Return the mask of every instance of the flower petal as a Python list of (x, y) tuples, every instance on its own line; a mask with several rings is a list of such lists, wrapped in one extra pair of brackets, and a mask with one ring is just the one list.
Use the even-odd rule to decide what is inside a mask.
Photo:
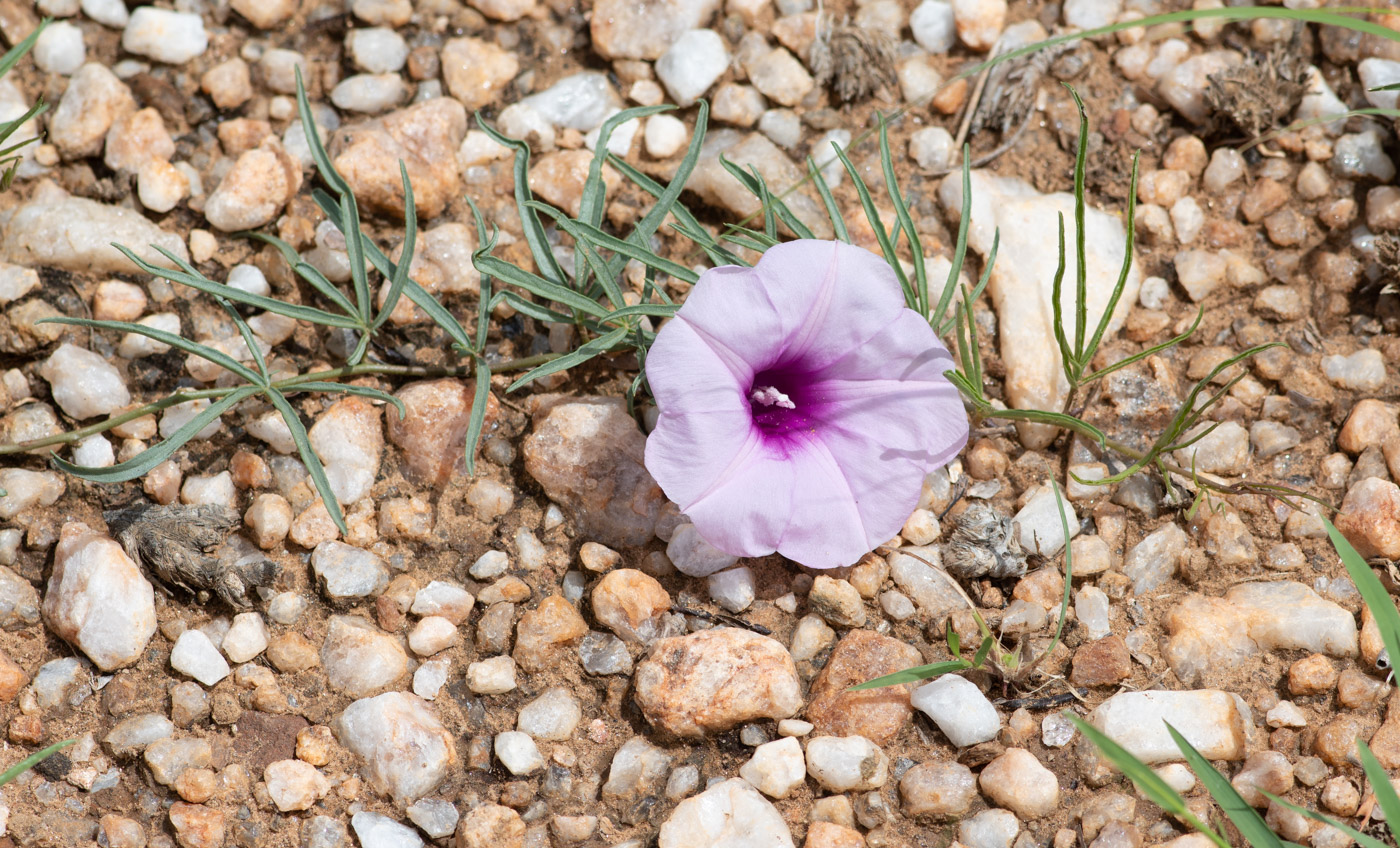
[(783, 337), (781, 362), (801, 361), (805, 369), (814, 370), (850, 353), (890, 325), (905, 307), (900, 283), (888, 263), (864, 249), (837, 241), (800, 240), (771, 247), (754, 268), (776, 310), (782, 314)]
[(791, 504), (795, 491), (794, 476), (796, 464), (767, 449), (755, 428), (730, 464), (707, 489), (688, 503), (677, 502), (704, 539), (716, 548), (734, 556), (752, 557), (770, 554), (776, 550), (792, 514)]
[(958, 455), (968, 439), (968, 418), (957, 389), (941, 375), (953, 361), (918, 314), (906, 310), (888, 328), (858, 350), (814, 376), (813, 397), (822, 402), (820, 436), (850, 484), (872, 548), (896, 534), (917, 503), (923, 477), (931, 470), (945, 464)]
[[(677, 320), (686, 321), (736, 374), (747, 373), (750, 378), (753, 372), (767, 366), (775, 359), (787, 332), (784, 327), (782, 311), (772, 302), (755, 269), (738, 266), (723, 266), (705, 271), (669, 325)], [(658, 337), (658, 344), (667, 330), (664, 326)]]
[(754, 375), (746, 363), (729, 356), (699, 332), (695, 324), (677, 315), (669, 321), (658, 334), (645, 359), (648, 382), (663, 416), (687, 412), (724, 412), (741, 416), (747, 424), (749, 409), (746, 393)]

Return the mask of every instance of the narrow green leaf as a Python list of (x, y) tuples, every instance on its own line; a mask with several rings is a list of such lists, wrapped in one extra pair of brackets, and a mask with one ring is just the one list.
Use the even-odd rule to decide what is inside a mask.
[(371, 332), (381, 327), (389, 318), (409, 278), (409, 272), (416, 247), (417, 233), (417, 222), (415, 200), (404, 162), (400, 161), (401, 180), (404, 194), (405, 212), (405, 233), (400, 260), (390, 278), (390, 286), (384, 302), (371, 325)]
[(952, 618), (950, 617), (945, 622), (945, 639), (950, 655), (956, 658), (960, 656), (960, 637), (952, 625)]
[[(193, 288), (216, 297), (223, 297), (233, 301), (292, 318), (326, 326), (354, 329), (360, 326), (355, 319), (311, 307), (291, 304), (272, 298), (249, 293), (208, 279), (197, 273), (188, 273), (166, 269), (143, 260), (124, 245), (113, 243), (112, 246), (124, 254), (143, 271), (152, 275)], [(177, 263), (178, 257), (158, 246), (152, 247)]]
[(264, 394), (282, 416), (289, 429), (301, 459), (328, 513), (343, 536), (348, 534), (348, 528), (340, 505), (331, 487), (320, 459), (310, 444), (308, 435), (299, 415), (284, 395), (276, 390), (269, 390)]
[(303, 260), (294, 248), (284, 240), (266, 233), (255, 231), (243, 231), (237, 235), (264, 242), (278, 249), (291, 269), (321, 294), (342, 310), (344, 314), (353, 320), (357, 318), (355, 307), (348, 297), (318, 269)]
[(830, 220), (837, 239), (845, 243), (851, 243), (850, 237), (842, 215), (837, 206), (828, 183), (815, 163), (813, 157), (809, 155), (807, 161), (809, 177), (815, 185)]
[(913, 289), (916, 301), (914, 309), (922, 315), (930, 316), (934, 321), (941, 320), (941, 316), (931, 316), (927, 274), (921, 242), (906, 203), (900, 190), (889, 143), (887, 121), (880, 115), (879, 126), (880, 156), (888, 195), (910, 247), (914, 271)]
[(138, 478), (167, 459), (176, 451), (230, 408), (256, 393), (258, 389), (252, 386), (245, 386), (214, 402), (207, 408), (180, 427), (168, 438), (155, 444), (128, 460), (108, 467), (91, 467), (79, 466), (62, 459), (55, 454), (50, 459), (61, 471), (86, 480), (101, 483), (118, 483)]
[(97, 329), (131, 333), (153, 339), (207, 360), (237, 374), (251, 384), (262, 385), (266, 382), (263, 376), (223, 352), (187, 339), (179, 335), (136, 323), (67, 317), (42, 318), (37, 324), (58, 324), (90, 327)]
[[(373, 300), (369, 289), (368, 276), (365, 259), (364, 240), (358, 210), (353, 194), (347, 192), (340, 196), (341, 219), (346, 228), (341, 231), (345, 239), (351, 277), (351, 286), (355, 296), (356, 313), (362, 324), (369, 325), (373, 319)], [(357, 364), (353, 357), (349, 364)]]
[(503, 290), (495, 294), (491, 302), (491, 309), (504, 302), (517, 312), (544, 322), (569, 324), (573, 322), (574, 318), (523, 298), (513, 291)]
[(1254, 848), (1283, 848), (1283, 843), (1264, 821), (1257, 811), (1244, 800), (1225, 777), (1210, 764), (1170, 722), (1165, 722), (1169, 732), (1190, 766), (1207, 791), (1238, 830), (1248, 845)]
[(476, 365), (473, 404), (465, 441), (465, 463), (468, 476), (475, 476), (475, 458), (482, 434), (489, 403), (491, 370), (484, 360), (478, 359)]
[[(944, 321), (950, 303), (959, 285), (959, 280), (966, 257), (971, 216), (972, 212), (970, 166), (970, 145), (965, 144), (963, 148), (962, 163), (961, 209), (954, 251), (947, 279), (935, 310), (929, 317), (934, 324)], [(987, 263), (989, 272), (991, 262)]]
[(1053, 330), (1062, 361), (1062, 367), (1068, 379), (1074, 381), (1077, 375), (1075, 353), (1068, 340), (1065, 327), (1062, 302), (1063, 279), (1067, 268), (1067, 258), (1064, 217), (1062, 213), (1057, 213), (1058, 225), (1058, 244), (1059, 256), (1057, 269), (1052, 279), (1052, 314)]
[(613, 323), (618, 319), (635, 316), (644, 316), (665, 318), (673, 316), (680, 307), (674, 303), (666, 304), (642, 303), (637, 305), (625, 306), (609, 313), (604, 319), (604, 323)]
[(849, 687), (846, 691), (861, 691), (925, 680), (949, 673), (953, 673), (971, 668), (972, 664), (965, 660), (956, 660), (939, 662), (907, 669), (873, 679), (864, 683)]
[[(5, 141), (24, 124), (30, 120), (47, 111), (47, 105), (41, 98), (20, 117), (0, 123), (0, 144)], [(31, 144), (37, 143), (40, 139), (40, 134), (0, 150), (0, 155), (7, 156)]]
[(1388, 773), (1378, 760), (1371, 749), (1364, 740), (1358, 738), (1356, 742), (1360, 761), (1371, 786), (1372, 791), (1385, 817), (1388, 828), (1395, 839), (1400, 832), (1400, 799), (1397, 795)]
[(996, 640), (991, 634), (985, 635), (976, 652), (972, 661), (973, 668), (981, 668), (985, 662), (992, 648), (996, 644)]
[(1135, 236), (1135, 222), (1140, 153), (1135, 151), (1132, 162), (1129, 192), (1125, 217), (1125, 246), (1124, 258), (1118, 279), (1096, 327), (1085, 348), (1081, 358), (1084, 368), (1091, 363), (1110, 324), (1133, 268)]
[(653, 180), (615, 156), (610, 156), (609, 160), (640, 187), (652, 194), (658, 201), (636, 225), (629, 237), (636, 244), (644, 246), (669, 214), (674, 214), (676, 218), (704, 231), (688, 209), (678, 202), (685, 185), (698, 162), (707, 131), (710, 108), (707, 101), (699, 100), (691, 142), (670, 183), (663, 189)]
[(886, 260), (896, 274), (904, 294), (906, 302), (911, 308), (916, 308), (916, 297), (906, 274), (898, 258), (894, 246), (884, 226), (867, 185), (840, 145), (833, 142), (832, 146), (847, 172), (851, 178), (865, 214), (874, 232)]
[(1273, 802), (1315, 821), (1331, 826), (1350, 836), (1364, 848), (1393, 848), (1393, 846), (1359, 831), (1342, 822), (1320, 813), (1294, 804), (1263, 789), (1259, 791)]
[(1200, 307), (1196, 318), (1191, 326), (1181, 334), (1167, 341), (1126, 357), (1083, 378), (1081, 383), (1086, 384), (1102, 378), (1123, 368), (1180, 344), (1193, 335), (1204, 318), (1204, 307)]
[(1073, 566), (1070, 530), (1059, 486), (1052, 478), (1050, 482), (1054, 495), (1065, 542), (1064, 551), (1064, 590), (1055, 632), (1051, 642), (1044, 652), (1045, 657), (1051, 655), (1060, 641), (1072, 596)]
[(257, 336), (247, 322), (227, 300), (220, 298), (216, 301), (224, 310), (239, 331), (241, 337), (253, 360), (259, 378), (256, 382), (260, 385), (268, 385), (271, 381), (271, 376)]
[(759, 199), (765, 221), (764, 232), (772, 239), (777, 240), (774, 215), (800, 239), (811, 239), (815, 237), (810, 228), (795, 215), (782, 199), (771, 194), (764, 179), (754, 166), (750, 165), (748, 172), (721, 154), (719, 160), (722, 166), (743, 185), (745, 189)]
[(1074, 99), (1080, 118), (1074, 179), (1076, 268), (1075, 330), (1074, 357), (1077, 364), (1082, 363), (1085, 355), (1084, 347), (1088, 305), (1087, 290), (1087, 241), (1085, 229), (1086, 216), (1085, 199), (1085, 180), (1088, 142), (1089, 138), (1087, 113), (1076, 89), (1071, 85), (1064, 83)]
[[(993, 237), (993, 241), (985, 262), (983, 272), (971, 293), (970, 298), (965, 296), (965, 301), (971, 304), (976, 302), (982, 295), (989, 284), (990, 276), (994, 268), (999, 248), (1000, 230), (996, 227)], [(940, 336), (947, 334), (959, 318), (960, 313), (955, 309), (955, 314), (949, 318), (938, 331)]]
[(25, 38), (3, 54), (0, 58), (0, 77), (6, 75), (33, 47), (42, 33), (52, 22), (52, 17), (45, 17), (34, 30)]
[(574, 222), (573, 226), (593, 245), (607, 249), (641, 262), (662, 272), (692, 284), (698, 281), (698, 275), (688, 267), (656, 255), (647, 248), (642, 248), (631, 242), (618, 238), (584, 222)]
[[(74, 744), (77, 739), (68, 739), (53, 744), (27, 757), (4, 771), (0, 776), (0, 787), (8, 784), (24, 773), (64, 748)], [(1, 76), (5, 71), (0, 71)]]
[(396, 407), (401, 421), (406, 415), (406, 408), (402, 401), (394, 395), (376, 388), (352, 384), (323, 381), (306, 381), (285, 387), (283, 391), (288, 395), (300, 392), (319, 392), (355, 395), (380, 401)]
[(333, 166), (321, 139), (319, 130), (314, 121), (310, 105), (301, 75), (300, 66), (295, 67), (296, 89), (299, 118), (311, 153), (320, 175), (338, 194), (345, 195), (352, 194), (349, 185)]
[(628, 327), (619, 327), (580, 346), (574, 350), (525, 373), (507, 388), (507, 392), (511, 392), (540, 378), (578, 365), (596, 356), (613, 349), (627, 336)]
[(1128, 778), (1145, 798), (1170, 815), (1180, 819), (1215, 843), (1220, 848), (1230, 848), (1229, 844), (1221, 835), (1201, 821), (1190, 810), (1184, 798), (1172, 788), (1146, 764), (1098, 729), (1068, 710), (1062, 713), (1088, 741), (1095, 745), (1108, 761)]
[(529, 205), (535, 199), (529, 185), (529, 171), (530, 147), (524, 141), (508, 138), (487, 123), (478, 112), (476, 116), (478, 124), (494, 141), (515, 149), (513, 175), (514, 194), (527, 244), (537, 267), (544, 278), (561, 286), (567, 286), (567, 277), (555, 257), (535, 208)]
[[(483, 273), (478, 269), (480, 277), (480, 289), (478, 294), (476, 336), (477, 342), (473, 350), (479, 357), (484, 351), (488, 334), (491, 311), (493, 307), (492, 286), (493, 279), (489, 273)], [(494, 236), (488, 240), (484, 217), (471, 197), (467, 195), (465, 199), (471, 210), (476, 228), (478, 247), (490, 251), (494, 245)], [(469, 455), (468, 460), (469, 476), (472, 468), (472, 461)]]
[(605, 316), (607, 311), (603, 306), (570, 288), (556, 284), (496, 257), (484, 254), (478, 249), (473, 260), (477, 268), (504, 282), (518, 286), (538, 296), (554, 301), (588, 315), (599, 317)]
[(623, 293), (617, 282), (616, 273), (599, 255), (588, 239), (580, 226), (561, 211), (545, 204), (538, 204), (536, 208), (554, 220), (557, 226), (575, 240), (576, 257), (581, 257), (583, 261), (576, 266), (575, 272), (577, 276), (585, 266), (590, 269), (599, 286), (610, 302), (615, 308), (625, 305)]
[[(1333, 546), (1337, 552), (1348, 575), (1355, 585), (1375, 620), (1388, 655), (1393, 664), (1399, 662), (1396, 658), (1400, 656), (1400, 616), (1394, 600), (1366, 561), (1330, 520), (1320, 516)], [(1387, 820), (1400, 824), (1400, 816)]]

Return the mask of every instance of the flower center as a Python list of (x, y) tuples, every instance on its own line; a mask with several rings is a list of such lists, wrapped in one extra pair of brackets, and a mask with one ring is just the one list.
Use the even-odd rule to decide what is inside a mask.
[(788, 440), (812, 431), (815, 423), (811, 413), (817, 411), (807, 397), (806, 375), (783, 369), (771, 369), (756, 374), (747, 394), (750, 406), (751, 419), (766, 441), (776, 447), (785, 447)]

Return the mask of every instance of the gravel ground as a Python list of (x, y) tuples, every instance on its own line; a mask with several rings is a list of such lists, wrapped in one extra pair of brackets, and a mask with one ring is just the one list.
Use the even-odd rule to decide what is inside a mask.
[[(1225, 771), (1286, 840), (1342, 848), (1351, 840), (1269, 803), (1260, 788), (1376, 830), (1352, 740), (1366, 737), (1385, 766), (1400, 769), (1400, 726), (1378, 634), (1307, 501), (1300, 512), (1259, 493), (1214, 498), (1192, 511), (1147, 475), (1105, 490), (1069, 482), (1070, 539), (1062, 531), (1046, 481), (1101, 477), (1122, 467), (1085, 442), (1033, 427), (981, 426), (958, 461), (927, 479), (919, 508), (888, 547), (844, 568), (812, 573), (776, 556), (739, 562), (705, 545), (640, 464), (646, 436), (621, 399), (635, 372), (613, 360), (578, 368), (512, 394), (498, 374), (475, 478), (460, 463), (473, 386), (464, 380), (361, 378), (405, 402), (406, 419), (365, 398), (295, 398), (348, 519), (344, 538), (329, 519), (273, 410), (245, 402), (139, 481), (99, 486), (58, 474), (38, 452), (0, 460), (0, 698), (9, 762), (68, 737), (78, 742), (0, 792), (0, 846), (360, 846), (753, 848), (964, 845), (968, 848), (1203, 846), (1106, 767), (1060, 713), (1072, 708), (1155, 766), (1203, 818), (1218, 817), (1160, 725), (1166, 717)], [(419, 0), (192, 0), (132, 9), (120, 0), (0, 0), (0, 36), (11, 45), (54, 16), (34, 52), (0, 83), (0, 117), (17, 117), (40, 96), (51, 105), (0, 204), (0, 444), (45, 437), (228, 374), (141, 337), (35, 323), (55, 314), (141, 322), (252, 358), (227, 316), (209, 299), (139, 272), (108, 244), (161, 245), (221, 283), (295, 302), (315, 301), (276, 250), (236, 234), (253, 228), (279, 236), (334, 282), (349, 278), (345, 244), (310, 198), (317, 181), (294, 103), (298, 67), (337, 167), (356, 189), (369, 232), (389, 252), (403, 239), (398, 161), (412, 178), (421, 230), (412, 273), (468, 323), (480, 289), (468, 196), (503, 233), (497, 255), (528, 264), (506, 151), (477, 128), (474, 112), (533, 147), (532, 190), (575, 214), (600, 123), (622, 107), (676, 102), (685, 108), (621, 126), (608, 147), (659, 180), (676, 171), (703, 96), (712, 103), (711, 135), (684, 199), (708, 226), (752, 215), (758, 206), (719, 165), (720, 152), (782, 188), (889, 112), (895, 169), (934, 268), (944, 267), (964, 202), (955, 169), (964, 136), (975, 158), (970, 273), (1003, 233), (988, 299), (974, 307), (993, 397), (1018, 407), (1063, 404), (1048, 309), (1058, 213), (1068, 211), (1078, 116), (1061, 80), (1073, 83), (1089, 107), (1089, 302), (1101, 313), (1119, 271), (1132, 151), (1141, 150), (1136, 255), (1103, 364), (1180, 334), (1204, 310), (1193, 338), (1108, 378), (1082, 413), (1117, 439), (1142, 448), (1164, 427), (1194, 382), (1246, 347), (1272, 342), (1207, 417), (1220, 426), (1175, 460), (1226, 480), (1286, 485), (1340, 508), (1336, 524), (1375, 563), (1400, 559), (1397, 283), (1400, 206), (1388, 119), (1336, 119), (1245, 146), (1260, 131), (1396, 100), (1367, 88), (1400, 80), (1400, 42), (1272, 20), (1140, 28), (1055, 50), (1005, 73), (944, 83), (991, 51), (1180, 7), (1165, 0), (811, 2), (807, 0)], [(1009, 647), (1044, 653), (1057, 626), (1066, 545), (1076, 563), (1064, 638), (1032, 673), (983, 669), (926, 683), (852, 694), (848, 685), (948, 657), (945, 630), (977, 643), (973, 605)], [(274, 369), (305, 373), (344, 362), (345, 335), (263, 314), (250, 321)], [(938, 568), (977, 517), (1011, 520), (1029, 559), (1006, 573), (953, 580)], [(185, 404), (60, 449), (78, 464), (109, 465), (133, 456), (192, 417)], [(444, 335), (407, 305), (396, 311), (375, 356), (423, 368), (448, 364)], [(503, 311), (492, 322), (488, 353), (503, 360), (566, 349), (574, 331)], [(611, 172), (607, 222), (622, 229), (645, 213), (650, 198)], [(788, 201), (821, 236), (830, 228), (808, 186)], [(700, 268), (703, 254), (664, 227), (657, 249)], [(876, 146), (864, 140), (851, 157), (873, 187), (883, 182)], [(842, 209), (860, 209), (849, 177), (827, 170)], [(851, 219), (852, 239), (878, 251), (871, 227)]]

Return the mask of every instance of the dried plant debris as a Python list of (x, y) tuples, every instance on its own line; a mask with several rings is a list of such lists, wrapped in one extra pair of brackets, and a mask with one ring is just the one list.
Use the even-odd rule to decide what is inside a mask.
[(139, 564), (144, 564), (167, 587), (177, 587), (195, 595), (202, 604), (213, 594), (235, 609), (251, 606), (250, 590), (273, 585), (279, 569), (250, 543), (240, 536), (229, 534), (242, 523), (236, 510), (216, 505), (181, 505), (159, 506), (141, 504), (103, 513), (109, 528), (131, 558)]
[(1000, 515), (990, 506), (982, 502), (972, 502), (963, 512), (955, 517), (950, 541), (942, 547), (943, 566), (953, 575), (964, 580), (979, 578), (1003, 579), (1023, 577), (1027, 570), (1027, 553), (1021, 548), (1017, 526), (1009, 516)]
[(981, 97), (976, 105), (970, 126), (973, 134), (989, 129), (994, 129), (1004, 135), (1021, 130), (1034, 112), (1041, 79), (1059, 58), (1075, 49), (1073, 42), (1050, 47), (1003, 63), (991, 69)]
[(1208, 77), (1206, 98), (1218, 121), (1225, 121), (1252, 138), (1277, 126), (1280, 120), (1292, 114), (1307, 90), (1308, 63), (1299, 40), (1295, 39), (1265, 54), (1252, 56), (1245, 61)]
[(830, 24), (824, 16), (818, 21), (817, 32), (809, 52), (809, 64), (819, 85), (830, 85), (841, 101), (848, 102), (871, 96), (886, 88), (893, 89), (897, 83), (894, 61), (893, 43), (887, 35), (848, 23)]

